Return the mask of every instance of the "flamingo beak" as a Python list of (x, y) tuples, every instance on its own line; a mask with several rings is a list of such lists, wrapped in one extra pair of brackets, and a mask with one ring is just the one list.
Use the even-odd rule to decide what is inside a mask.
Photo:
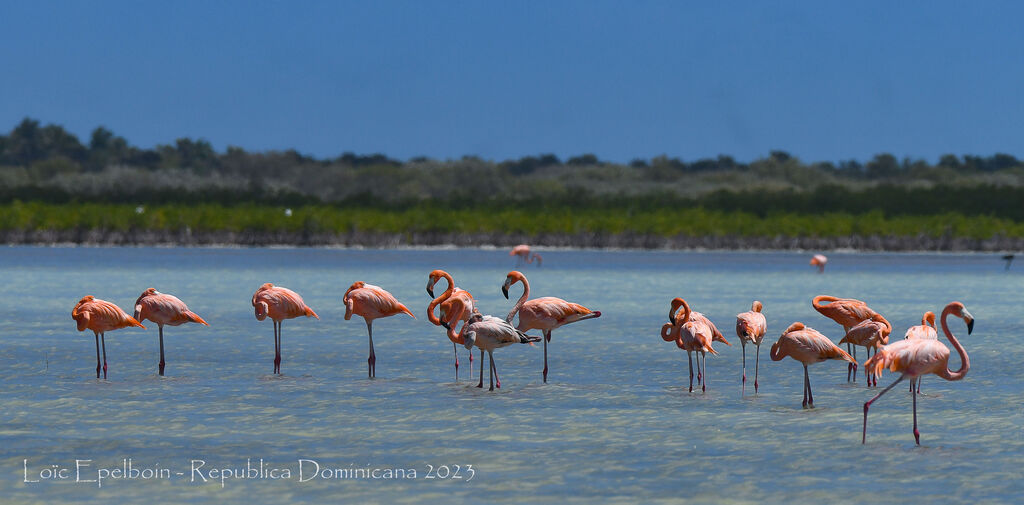
[(441, 324), (443, 327), (449, 330), (451, 330), (451, 328), (448, 322), (442, 321)]
[(433, 284), (432, 282), (428, 282), (426, 289), (427, 293), (433, 298), (435, 297), (433, 291)]
[(509, 299), (508, 290), (508, 285), (506, 284), (502, 286), (502, 292), (505, 298), (508, 299)]
[(965, 309), (961, 311), (964, 319), (967, 324), (968, 334), (972, 334), (974, 323), (974, 319), (972, 315)]
[(968, 334), (971, 334), (973, 330), (974, 323), (974, 319), (970, 319), (967, 324), (968, 330)]

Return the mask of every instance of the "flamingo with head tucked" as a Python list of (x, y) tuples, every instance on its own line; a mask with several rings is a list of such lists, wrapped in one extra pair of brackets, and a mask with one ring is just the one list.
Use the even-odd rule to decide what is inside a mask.
[[(917, 326), (913, 326), (909, 328), (905, 335), (905, 339), (920, 339), (937, 340), (938, 337), (935, 325), (935, 314), (930, 311), (926, 311), (922, 317), (922, 324)], [(914, 391), (916, 385), (916, 392), (920, 394), (920, 385), (922, 378), (918, 377), (909, 381), (910, 385), (910, 393)]]
[[(956, 371), (949, 370), (948, 363), (950, 353), (949, 348), (937, 340), (917, 338), (898, 341), (884, 347), (865, 363), (865, 368), (879, 374), (887, 367), (890, 371), (902, 373), (899, 378), (864, 404), (864, 414), (862, 438), (862, 445), (866, 440), (866, 430), (868, 411), (871, 404), (905, 378), (915, 379), (927, 374), (934, 374), (949, 381), (962, 380), (970, 369), (969, 358), (965, 350), (948, 328), (947, 317), (953, 315), (964, 320), (969, 334), (973, 331), (974, 319), (961, 302), (955, 300), (945, 307), (941, 316), (941, 324), (944, 334), (959, 354), (962, 366)], [(916, 444), (920, 446), (920, 435), (917, 424), (916, 400), (917, 396), (916, 390), (913, 394), (913, 432)]]
[(146, 290), (140, 295), (135, 304), (134, 318), (140, 322), (148, 319), (158, 324), (159, 332), (159, 340), (160, 360), (158, 366), (158, 372), (160, 376), (164, 376), (165, 364), (165, 359), (163, 335), (163, 325), (178, 326), (185, 323), (192, 322), (210, 326), (207, 322), (197, 314), (189, 310), (185, 303), (173, 295), (161, 293), (151, 287)]
[(803, 408), (814, 408), (807, 365), (831, 359), (843, 360), (853, 363), (855, 361), (852, 356), (837, 346), (830, 340), (819, 332), (799, 322), (794, 322), (785, 330), (776, 343), (771, 346), (770, 358), (774, 361), (779, 361), (788, 356), (802, 363), (804, 369)]
[(349, 287), (344, 296), (343, 301), (346, 308), (345, 320), (350, 320), (353, 314), (363, 317), (367, 326), (369, 343), (368, 372), (368, 378), (375, 378), (375, 356), (372, 335), (372, 323), (374, 319), (391, 316), (404, 313), (415, 319), (413, 313), (404, 305), (399, 302), (396, 298), (383, 288), (360, 281), (356, 281)]
[(516, 266), (520, 266), (524, 264), (529, 264), (537, 261), (538, 266), (542, 266), (542, 257), (536, 253), (532, 253), (529, 245), (525, 244), (521, 244), (514, 247), (509, 254), (511, 256), (517, 256)]
[(258, 322), (270, 317), (274, 323), (275, 345), (274, 374), (280, 374), (281, 354), (281, 327), (283, 320), (303, 316), (319, 318), (313, 310), (305, 304), (301, 296), (297, 293), (287, 288), (276, 286), (270, 283), (265, 283), (253, 294), (252, 302)]
[[(450, 329), (453, 323), (457, 325), (457, 320), (451, 316), (453, 300), (461, 299), (464, 306), (468, 306), (469, 310), (465, 311), (459, 320), (467, 321), (472, 311), (474, 304), (473, 296), (467, 291), (455, 286), (452, 276), (443, 270), (434, 270), (429, 274), (426, 289), (428, 294), (433, 298), (427, 309), (428, 319), (432, 324)], [(446, 279), (447, 287), (443, 293), (434, 298), (434, 287), (440, 279)], [(453, 341), (453, 349), (455, 353), (455, 375), (457, 381), (459, 365), (457, 348), (458, 344)], [(440, 306), (441, 318), (434, 314), (434, 308)], [(471, 350), (469, 354), (471, 377), (472, 369), (473, 354)]]
[(759, 348), (766, 332), (766, 319), (761, 311), (764, 305), (759, 301), (754, 301), (750, 311), (741, 313), (737, 315), (736, 332), (740, 340), (743, 350), (743, 358), (742, 391), (745, 392), (745, 384), (746, 380), (745, 369), (745, 347), (748, 342), (752, 343), (756, 346), (755, 357), (755, 378), (754, 382), (755, 394), (758, 392), (758, 380)]
[(105, 351), (105, 332), (127, 327), (136, 327), (145, 328), (140, 322), (126, 313), (113, 303), (98, 299), (91, 295), (85, 295), (73, 308), (71, 316), (76, 321), (78, 331), (93, 330), (96, 341), (97, 363), (96, 372), (99, 379), (101, 370), (100, 355), (100, 349), (102, 341), (102, 364), (103, 378), (107, 379), (107, 363)]
[(601, 316), (601, 311), (593, 311), (584, 306), (554, 297), (545, 297), (528, 300), (530, 288), (526, 278), (520, 271), (511, 271), (507, 275), (502, 287), (502, 294), (509, 299), (508, 289), (516, 282), (521, 282), (525, 288), (520, 298), (504, 320), (510, 324), (517, 313), (519, 314), (519, 323), (515, 328), (523, 332), (533, 329), (541, 329), (544, 335), (544, 358), (543, 379), (546, 384), (548, 372), (547, 347), (551, 337), (551, 331), (561, 326), (582, 320), (596, 318)]
[[(859, 323), (848, 330), (843, 338), (839, 341), (839, 345), (844, 343), (854, 346), (854, 352), (857, 346), (864, 346), (866, 355), (870, 359), (872, 349), (876, 349), (888, 344), (892, 326), (882, 315), (876, 313), (872, 317)], [(877, 385), (877, 378), (869, 373), (865, 373), (867, 386)], [(855, 351), (852, 356), (856, 359)]]
[[(820, 295), (813, 298), (812, 307), (824, 316), (841, 325), (844, 331), (844, 335), (852, 328), (863, 321), (871, 318), (877, 313), (868, 307), (865, 302), (854, 299), (845, 299), (827, 295)], [(855, 380), (857, 366), (855, 358), (848, 366), (848, 380)], [(853, 346), (847, 343), (847, 351), (855, 353)]]
[(817, 266), (819, 274), (823, 273), (828, 260), (827, 257), (821, 254), (815, 254), (810, 261), (810, 266)]

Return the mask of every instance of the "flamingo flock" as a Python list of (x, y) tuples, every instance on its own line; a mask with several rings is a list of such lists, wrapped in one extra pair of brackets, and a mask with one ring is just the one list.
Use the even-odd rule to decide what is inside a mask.
[[(966, 322), (968, 335), (973, 331), (974, 318), (960, 301), (950, 302), (941, 313), (941, 329), (960, 357), (961, 365), (955, 372), (948, 368), (949, 348), (938, 340), (933, 311), (924, 312), (920, 325), (909, 327), (903, 340), (889, 343), (893, 325), (863, 301), (820, 294), (811, 300), (811, 308), (843, 328), (844, 336), (837, 344), (818, 331), (798, 321), (790, 324), (771, 347), (770, 357), (773, 362), (789, 357), (803, 364), (803, 409), (815, 408), (808, 365), (829, 360), (847, 361), (847, 381), (856, 381), (856, 347), (865, 347), (864, 373), (867, 387), (875, 387), (883, 370), (900, 373), (900, 377), (864, 404), (862, 442), (866, 443), (867, 417), (870, 406), (902, 380), (909, 378), (913, 409), (913, 433), (918, 446), (917, 398), (922, 377), (931, 373), (951, 382), (963, 379), (970, 368), (968, 355), (949, 328), (947, 318), (951, 315)], [(426, 290), (431, 299), (427, 307), (427, 320), (442, 329), (455, 350), (455, 379), (459, 380), (458, 345), (468, 349), (472, 378), (474, 349), (480, 350), (480, 371), (476, 388), (483, 388), (485, 352), (489, 366), (490, 392), (501, 386), (493, 354), (495, 350), (517, 344), (543, 343), (542, 382), (548, 383), (549, 373), (548, 349), (553, 330), (565, 325), (601, 317), (602, 312), (552, 296), (530, 299), (531, 285), (522, 271), (509, 271), (500, 287), (506, 300), (513, 285), (522, 284), (523, 292), (504, 318), (483, 314), (471, 293), (456, 286), (453, 277), (442, 269), (429, 272)], [(145, 328), (141, 321), (150, 320), (158, 325), (159, 351), (158, 375), (164, 376), (166, 364), (162, 327), (194, 323), (211, 326), (180, 299), (150, 287), (136, 299), (133, 317), (112, 303), (88, 295), (81, 298), (71, 312), (79, 331), (93, 330), (96, 343), (96, 376), (107, 379), (105, 332), (130, 327)], [(687, 352), (689, 368), (689, 392), (694, 392), (694, 356), (696, 352), (696, 379), (702, 393), (708, 390), (707, 354), (720, 355), (713, 342), (732, 346), (708, 317), (692, 309), (686, 300), (677, 296), (671, 300), (667, 324), (662, 325), (661, 338)], [(347, 321), (354, 315), (362, 316), (367, 327), (368, 347), (367, 369), (369, 380), (376, 377), (376, 355), (374, 350), (372, 324), (375, 319), (403, 314), (416, 318), (412, 311), (384, 288), (356, 280), (341, 299)], [(250, 298), (256, 319), (262, 321), (269, 317), (273, 322), (275, 346), (273, 374), (281, 374), (283, 320), (301, 317), (320, 318), (297, 292), (265, 282)], [(736, 314), (736, 333), (742, 348), (741, 395), (746, 395), (746, 344), (755, 345), (754, 395), (759, 394), (759, 350), (767, 332), (767, 322), (761, 301), (753, 301), (750, 310)], [(518, 246), (510, 254), (520, 256), (523, 262), (541, 261), (538, 254), (530, 255), (528, 246)], [(445, 290), (436, 297), (433, 289), (441, 279), (446, 281)], [(540, 330), (541, 336), (527, 335), (529, 330)]]

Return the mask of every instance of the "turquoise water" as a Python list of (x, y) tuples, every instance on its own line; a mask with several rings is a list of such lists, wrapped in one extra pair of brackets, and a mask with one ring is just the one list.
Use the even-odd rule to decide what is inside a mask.
[[(503, 316), (513, 303), (501, 297), (500, 286), (514, 262), (503, 249), (417, 250), (72, 248), (0, 248), (0, 271), (9, 297), (0, 320), (0, 494), (6, 503), (112, 502), (318, 503), (343, 500), (352, 503), (684, 503), (834, 503), (972, 502), (1009, 503), (1024, 495), (1019, 469), (1024, 460), (1020, 306), (1024, 289), (1024, 264), (1007, 271), (995, 255), (831, 254), (827, 273), (818, 276), (801, 253), (742, 253), (545, 251), (544, 267), (525, 266), (535, 296), (558, 296), (603, 312), (603, 317), (554, 330), (548, 384), (541, 383), (542, 347), (513, 346), (494, 353), (503, 387), (491, 393), (471, 386), (465, 349), (460, 348), (462, 380), (454, 382), (451, 343), (425, 319), (427, 273), (441, 267), (475, 295), (483, 312)], [(950, 324), (971, 356), (972, 370), (962, 382), (925, 378), (918, 407), (923, 446), (915, 447), (911, 429), (911, 397), (899, 385), (872, 407), (866, 446), (859, 443), (863, 404), (876, 390), (846, 383), (845, 363), (827, 362), (810, 367), (816, 409), (801, 410), (802, 368), (796, 361), (771, 362), (762, 348), (760, 395), (740, 396), (740, 348), (733, 332), (735, 314), (761, 299), (768, 322), (768, 343), (798, 319), (838, 341), (841, 329), (811, 309), (810, 299), (819, 293), (862, 299), (891, 319), (896, 339), (927, 310), (939, 311), (949, 300), (962, 300), (977, 319), (973, 336), (957, 318)], [(149, 286), (178, 296), (212, 325), (166, 327), (167, 375), (159, 378), (156, 326), (107, 333), (109, 380), (96, 380), (93, 334), (77, 332), (69, 312), (81, 295), (92, 294), (131, 311), (136, 296)], [(709, 388), (705, 394), (686, 392), (686, 354), (657, 336), (673, 296), (682, 296), (713, 320), (734, 345), (708, 360)], [(377, 380), (366, 379), (367, 337), (362, 319), (343, 320), (342, 295), (355, 279), (386, 288), (417, 313), (374, 322)], [(273, 327), (252, 317), (251, 294), (265, 281), (297, 290), (322, 319), (292, 319), (283, 323), (283, 376), (273, 376)], [(416, 478), (340, 478), (357, 468), (417, 472)], [(139, 475), (115, 479), (127, 458)], [(210, 469), (232, 468), (222, 483)], [(888, 373), (879, 382), (883, 387), (896, 378)], [(57, 464), (57, 478), (42, 479)]]

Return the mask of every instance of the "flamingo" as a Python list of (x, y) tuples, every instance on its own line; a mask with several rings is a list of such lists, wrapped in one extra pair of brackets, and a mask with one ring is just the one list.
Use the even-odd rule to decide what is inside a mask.
[[(842, 326), (845, 334), (853, 327), (862, 321), (872, 318), (877, 313), (868, 307), (865, 302), (854, 299), (843, 299), (827, 295), (820, 295), (813, 298), (812, 303), (813, 308), (824, 316), (834, 321)], [(857, 365), (855, 360), (848, 365), (848, 381), (855, 379)], [(848, 352), (856, 352), (848, 342), (847, 347)]]
[(821, 254), (815, 254), (810, 261), (810, 265), (818, 267), (818, 272), (819, 274), (823, 273), (828, 260), (827, 257)]
[(163, 325), (177, 326), (189, 322), (199, 323), (208, 326), (210, 325), (197, 314), (189, 310), (185, 303), (173, 295), (161, 293), (151, 287), (144, 291), (135, 302), (134, 318), (140, 322), (148, 319), (158, 324), (159, 334), (160, 359), (158, 367), (159, 375), (164, 377), (165, 359), (163, 335)]
[(807, 327), (802, 322), (794, 322), (785, 330), (776, 343), (771, 346), (770, 357), (773, 361), (779, 361), (788, 356), (802, 363), (804, 368), (804, 385), (802, 407), (807, 408), (814, 408), (807, 366), (810, 364), (830, 359), (843, 360), (854, 363), (854, 358), (833, 343), (829, 339), (813, 328)]
[(113, 303), (98, 299), (91, 295), (86, 295), (78, 301), (72, 311), (71, 316), (77, 323), (78, 331), (92, 330), (96, 339), (97, 365), (96, 372), (99, 379), (101, 370), (100, 357), (100, 348), (102, 340), (103, 355), (102, 364), (103, 378), (107, 379), (107, 364), (105, 350), (105, 332), (132, 326), (146, 329), (140, 322), (126, 313)]
[[(681, 329), (683, 320), (682, 315), (677, 312), (678, 306), (672, 306), (669, 315), (669, 323), (665, 323), (662, 327), (661, 336), (666, 342), (675, 342), (679, 348), (687, 352), (688, 356), (690, 387), (689, 385), (689, 392), (693, 392), (693, 365), (692, 352), (694, 351), (692, 338), (688, 333), (688, 341), (682, 340)], [(701, 362), (698, 359), (698, 368)]]
[(526, 278), (520, 271), (511, 271), (507, 275), (502, 287), (502, 294), (509, 299), (508, 289), (517, 282), (522, 282), (524, 289), (522, 295), (504, 320), (510, 324), (517, 313), (519, 314), (519, 323), (515, 329), (524, 332), (533, 329), (541, 329), (544, 335), (544, 356), (543, 381), (547, 383), (548, 368), (547, 349), (548, 343), (551, 339), (552, 330), (564, 325), (583, 320), (601, 317), (601, 311), (593, 311), (584, 306), (554, 297), (545, 297), (528, 300), (530, 288)]
[[(451, 318), (447, 315), (451, 313), (451, 297), (462, 297), (472, 309), (473, 303), (473, 297), (469, 292), (455, 286), (452, 276), (443, 270), (434, 270), (429, 274), (426, 288), (427, 292), (433, 299), (428, 306), (428, 320), (434, 325), (450, 327)], [(448, 285), (445, 291), (435, 298), (433, 289), (436, 283), (442, 278), (446, 280)], [(458, 344), (453, 341), (453, 349), (455, 353), (455, 370), (456, 380), (458, 380), (458, 371), (459, 365), (457, 348)], [(434, 314), (434, 308), (440, 304), (441, 308), (441, 313), (445, 320), (444, 322)], [(472, 369), (473, 354), (471, 350), (469, 354), (471, 377)], [(464, 313), (463, 321), (467, 321), (472, 310)]]
[[(954, 372), (948, 368), (949, 348), (937, 340), (916, 338), (902, 340), (881, 348), (873, 357), (865, 362), (865, 368), (880, 374), (886, 367), (891, 371), (902, 373), (899, 378), (864, 404), (864, 414), (862, 438), (862, 444), (866, 442), (866, 430), (868, 411), (871, 404), (905, 378), (915, 379), (927, 374), (934, 374), (949, 381), (962, 380), (970, 369), (969, 358), (965, 350), (949, 329), (946, 318), (951, 314), (962, 319), (966, 323), (968, 334), (973, 331), (974, 319), (961, 302), (955, 301), (948, 304), (944, 309), (941, 316), (941, 326), (946, 337), (957, 351), (961, 360), (961, 368)], [(913, 392), (913, 432), (916, 444), (920, 446), (920, 435), (917, 424), (916, 400), (917, 393)]]
[[(928, 310), (922, 317), (922, 324), (918, 326), (913, 326), (909, 328), (905, 335), (905, 339), (922, 339), (937, 340), (938, 336), (935, 326), (935, 314)], [(920, 388), (921, 378), (919, 377), (910, 381), (910, 392), (913, 392), (916, 384), (917, 393), (920, 393)]]
[[(871, 356), (870, 351), (888, 344), (890, 334), (892, 330), (891, 324), (880, 314), (876, 313), (869, 319), (863, 321), (854, 326), (847, 331), (845, 336), (839, 341), (839, 345), (844, 343), (854, 346), (854, 351), (853, 355), (856, 360), (856, 355), (855, 350), (856, 346), (861, 346), (865, 347), (865, 351), (868, 358)], [(865, 373), (867, 386), (871, 386), (874, 382), (876, 386), (877, 378), (868, 373)]]
[(766, 318), (761, 312), (763, 306), (760, 301), (754, 301), (750, 311), (737, 314), (736, 331), (741, 343), (743, 351), (743, 362), (742, 389), (745, 393), (745, 384), (746, 380), (745, 369), (745, 347), (748, 342), (752, 343), (756, 346), (755, 357), (755, 375), (754, 386), (756, 395), (758, 388), (758, 380), (759, 348), (766, 332)]
[(518, 256), (516, 266), (520, 266), (524, 264), (529, 264), (536, 260), (538, 265), (541, 266), (543, 261), (541, 255), (534, 253), (531, 254), (530, 246), (526, 244), (521, 244), (514, 247), (509, 254), (511, 256)]
[(356, 281), (347, 289), (343, 300), (346, 307), (345, 320), (350, 320), (353, 314), (363, 317), (367, 326), (369, 342), (368, 373), (368, 378), (375, 378), (375, 356), (372, 338), (372, 323), (374, 319), (404, 313), (415, 319), (413, 313), (404, 305), (399, 302), (396, 298), (383, 288), (360, 281)]
[[(701, 313), (692, 311), (684, 299), (678, 297), (673, 299), (671, 303), (669, 317), (675, 327), (676, 343), (679, 348), (687, 351), (690, 358), (692, 352), (700, 352), (702, 356), (698, 357), (698, 383), (702, 386), (702, 391), (706, 391), (706, 353), (719, 354), (712, 347), (714, 335), (717, 330), (710, 321)], [(690, 368), (690, 393), (693, 389), (692, 358)], [(663, 339), (666, 338), (663, 325)], [(682, 313), (677, 312), (682, 308)]]
[[(463, 341), (463, 345), (470, 350), (474, 346), (488, 353), (488, 359), (490, 366), (490, 391), (494, 390), (497, 373), (493, 358), (493, 351), (498, 348), (505, 347), (514, 343), (531, 344), (541, 340), (541, 338), (527, 335), (514, 327), (508, 322), (497, 317), (481, 315), (479, 311), (475, 311), (463, 327), (458, 338)], [(482, 388), (483, 360), (481, 356), (481, 363), (480, 382), (477, 387)], [(497, 380), (497, 387), (500, 387), (500, 380)]]
[(283, 320), (302, 316), (313, 317), (319, 320), (319, 316), (309, 307), (305, 304), (301, 296), (292, 290), (269, 283), (265, 283), (255, 292), (252, 298), (252, 304), (255, 309), (255, 317), (260, 322), (269, 316), (274, 323), (275, 345), (274, 373), (280, 374), (281, 352), (281, 327)]

